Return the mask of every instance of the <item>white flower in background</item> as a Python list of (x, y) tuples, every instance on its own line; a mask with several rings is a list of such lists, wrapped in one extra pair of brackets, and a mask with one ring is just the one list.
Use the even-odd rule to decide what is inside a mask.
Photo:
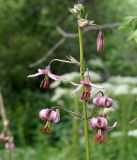
[(114, 131), (111, 135), (111, 137), (118, 137), (123, 135), (123, 133), (119, 131), (115, 132)]
[(120, 95), (129, 94), (130, 90), (129, 86), (125, 84), (126, 85), (120, 85), (116, 86), (114, 90), (113, 89), (113, 94), (116, 95)]
[(131, 93), (137, 95), (137, 86), (135, 89), (134, 87), (131, 91)]
[(67, 83), (74, 80), (79, 79), (79, 73), (77, 72), (70, 72), (72, 73), (63, 74), (67, 77), (65, 77), (66, 79), (65, 83)]
[(113, 93), (115, 86), (107, 82), (105, 83), (98, 84), (103, 87), (107, 93)]
[(137, 129), (133, 130), (131, 130), (128, 132), (128, 136), (130, 136), (137, 137)]
[(111, 77), (109, 80), (110, 83), (119, 84), (123, 84), (136, 85), (137, 83), (137, 77), (127, 77), (118, 76), (114, 77)]
[(55, 88), (55, 92), (54, 95), (51, 100), (53, 102), (57, 101), (58, 100), (63, 96), (66, 95), (67, 96), (72, 93), (71, 92), (69, 89), (67, 89), (59, 87), (56, 89)]
[[(133, 129), (135, 130), (131, 130), (127, 132), (127, 135), (133, 137), (137, 137), (137, 129)], [(116, 131), (118, 132), (114, 132), (110, 135), (113, 137), (117, 137), (125, 135), (124, 134), (124, 132)]]

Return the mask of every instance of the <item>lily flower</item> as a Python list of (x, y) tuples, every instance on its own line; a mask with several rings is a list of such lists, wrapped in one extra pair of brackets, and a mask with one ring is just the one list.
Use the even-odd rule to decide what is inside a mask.
[(91, 118), (89, 121), (89, 122), (91, 129), (96, 130), (96, 141), (100, 143), (101, 144), (106, 138), (106, 131), (111, 131), (117, 124), (117, 122), (114, 123), (112, 127), (108, 127), (108, 123), (106, 118), (104, 117), (99, 116), (96, 118)]
[(42, 109), (39, 113), (39, 118), (44, 121), (46, 121), (46, 124), (43, 128), (42, 126), (41, 130), (44, 134), (45, 132), (50, 133), (51, 131), (50, 124), (51, 122), (56, 123), (58, 123), (60, 120), (60, 110), (58, 109), (51, 109), (45, 108), (47, 109)]
[(33, 77), (31, 78), (36, 77), (41, 75), (45, 75), (45, 77), (42, 81), (40, 85), (40, 88), (49, 88), (49, 78), (50, 78), (56, 81), (59, 80), (63, 80), (64, 78), (63, 77), (52, 74), (50, 65), (49, 65), (44, 69), (38, 69), (38, 72), (34, 74), (27, 76), (29, 78)]
[(90, 99), (90, 92), (92, 88), (93, 87), (99, 89), (103, 89), (103, 88), (96, 85), (92, 83), (89, 75), (89, 71), (88, 74), (85, 75), (84, 80), (80, 81), (80, 84), (77, 84), (73, 82), (69, 82), (72, 84), (76, 86), (77, 86), (77, 87), (72, 94), (72, 95), (76, 93), (78, 91), (83, 87), (83, 91), (81, 96), (81, 100), (85, 99), (87, 101), (91, 100)]
[(93, 104), (97, 107), (109, 108), (112, 107), (113, 103), (113, 100), (111, 98), (104, 96), (98, 96), (93, 99)]
[(8, 150), (11, 150), (15, 148), (15, 144), (12, 142), (8, 142), (5, 144), (5, 148)]

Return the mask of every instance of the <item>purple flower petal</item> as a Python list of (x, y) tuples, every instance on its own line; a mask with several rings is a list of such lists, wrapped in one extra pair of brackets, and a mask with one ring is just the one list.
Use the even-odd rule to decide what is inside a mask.
[(36, 77), (40, 75), (47, 74), (47, 69), (38, 69), (38, 72), (34, 74), (27, 76), (28, 78), (32, 77)]
[(95, 129), (98, 125), (97, 118), (91, 118), (89, 122), (90, 123), (90, 127), (93, 129)]
[(47, 74), (51, 79), (52, 79), (56, 81), (58, 80), (62, 80), (66, 78), (59, 76), (55, 75), (50, 72)]
[(55, 123), (59, 122), (60, 118), (60, 114), (58, 109), (54, 110), (51, 110), (51, 113), (48, 119), (49, 121), (53, 121)]
[(27, 78), (36, 77), (40, 75), (42, 75), (42, 73), (38, 73), (34, 74), (27, 76)]
[(112, 127), (106, 127), (107, 132), (108, 131), (112, 131), (111, 130), (116, 127), (117, 123), (118, 122), (115, 122)]
[(45, 121), (46, 119), (47, 121), (50, 115), (51, 111), (51, 110), (47, 108), (46, 109), (42, 109), (39, 113), (39, 117), (40, 119)]
[(90, 82), (89, 86), (90, 85), (92, 87), (99, 89), (103, 89), (103, 87), (98, 86)]
[(108, 125), (107, 119), (103, 117), (99, 117), (97, 118), (98, 120), (98, 127), (101, 128), (106, 128)]

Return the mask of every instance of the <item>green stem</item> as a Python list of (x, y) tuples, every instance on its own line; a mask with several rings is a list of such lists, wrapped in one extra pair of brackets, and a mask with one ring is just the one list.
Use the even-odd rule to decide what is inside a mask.
[[(78, 156), (78, 148), (77, 150), (78, 142), (78, 120), (73, 118), (73, 136), (72, 143), (73, 141), (72, 152), (73, 160), (78, 160), (79, 159)], [(78, 98), (76, 95), (74, 98), (74, 111), (77, 112), (78, 112), (78, 108), (79, 106), (78, 102)]]
[[(90, 160), (90, 152), (89, 137), (88, 131), (87, 116), (87, 108), (86, 104), (87, 105), (85, 100), (82, 101), (83, 109), (83, 113), (84, 121), (83, 119), (84, 131), (85, 138), (86, 152), (86, 160)], [(83, 80), (84, 80), (84, 59), (83, 44), (82, 29), (78, 26), (79, 39), (80, 53), (80, 79)]]
[(51, 63), (56, 61), (65, 63), (72, 64), (79, 64), (79, 62), (75, 62), (64, 60), (58, 59), (54, 59), (48, 64), (51, 65)]

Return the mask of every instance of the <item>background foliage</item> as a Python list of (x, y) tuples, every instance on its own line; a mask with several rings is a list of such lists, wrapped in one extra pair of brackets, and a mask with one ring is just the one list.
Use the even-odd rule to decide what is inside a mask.
[[(62, 117), (62, 121), (57, 125), (53, 126), (53, 131), (51, 135), (44, 135), (39, 131), (42, 124), (38, 117), (39, 110), (45, 106), (62, 105), (69, 107), (73, 110), (73, 105), (74, 97), (68, 97), (72, 86), (65, 84), (61, 84), (60, 88), (53, 88), (49, 91), (39, 90), (40, 77), (29, 81), (26, 77), (28, 74), (33, 73), (37, 70), (37, 67), (31, 68), (29, 66), (30, 64), (46, 54), (51, 47), (62, 37), (56, 29), (57, 25), (61, 26), (66, 32), (77, 32), (75, 20), (70, 14), (68, 10), (77, 1), (61, 0), (52, 1), (44, 0), (0, 0), (0, 87), (3, 95), (8, 116), (11, 121), (11, 126), (15, 139), (16, 146), (15, 153), (16, 159), (29, 160), (44, 160), (45, 158), (51, 160), (55, 159), (60, 160), (67, 159), (65, 160), (75, 159), (84, 160), (84, 143), (82, 127), (80, 122), (76, 122), (78, 126), (77, 139), (77, 148), (74, 152), (73, 144), (74, 140), (74, 125), (71, 118), (63, 112)], [(100, 0), (87, 0), (85, 3), (89, 18), (94, 19), (97, 24), (117, 23), (121, 23), (121, 27), (116, 29), (111, 29), (107, 28), (103, 30), (105, 35), (105, 49), (102, 54), (96, 53), (96, 38), (99, 31), (93, 31), (87, 32), (84, 36), (84, 43), (87, 63), (89, 64), (89, 69), (94, 70), (97, 75), (93, 74), (93, 81), (100, 83), (106, 87), (106, 93), (113, 97), (115, 100), (114, 110), (108, 113), (108, 117), (111, 125), (114, 121), (118, 121), (118, 125), (114, 132), (108, 133), (107, 141), (101, 145), (94, 143), (94, 135), (91, 131), (92, 155), (93, 159), (104, 160), (111, 160), (115, 159), (122, 160), (135, 160), (137, 155), (136, 148), (137, 133), (136, 122), (131, 124), (128, 122), (137, 117), (137, 103), (136, 99), (137, 91), (137, 77), (135, 77), (137, 73), (137, 48), (136, 44), (137, 40), (137, 19), (136, 12), (137, 4), (136, 0), (120, 0), (111, 1), (105, 0), (100, 2)], [(69, 39), (52, 54), (41, 64), (38, 67), (45, 67), (52, 58), (64, 58), (69, 55), (71, 55), (78, 59), (79, 48), (78, 43), (78, 38), (74, 39)], [(78, 68), (74, 66), (66, 65), (58, 63), (54, 63), (52, 70), (58, 74), (62, 74), (74, 71), (78, 73)], [(9, 158), (4, 149), (0, 156), (5, 160)], [(76, 80), (76, 76), (68, 75)], [(125, 17), (124, 24), (122, 22)], [(80, 110), (80, 105), (78, 109)]]

